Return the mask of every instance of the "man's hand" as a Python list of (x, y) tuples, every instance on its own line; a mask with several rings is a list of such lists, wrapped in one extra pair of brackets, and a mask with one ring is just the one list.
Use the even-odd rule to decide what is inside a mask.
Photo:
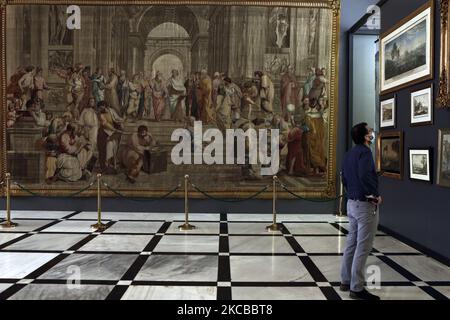
[(383, 201), (381, 196), (380, 195), (377, 199), (378, 201), (378, 205), (381, 205)]

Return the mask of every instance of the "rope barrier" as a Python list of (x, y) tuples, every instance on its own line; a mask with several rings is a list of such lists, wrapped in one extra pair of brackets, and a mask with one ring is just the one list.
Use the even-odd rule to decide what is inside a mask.
[(293, 196), (301, 200), (305, 200), (306, 201), (319, 203), (332, 202), (337, 200), (345, 196), (346, 195), (341, 195), (337, 197), (330, 199), (309, 199), (301, 196), (288, 189), (284, 184), (280, 183), (281, 187), (287, 192)]
[[(33, 196), (43, 198), (54, 198), (49, 196), (44, 196), (34, 192), (30, 190), (24, 186), (17, 182), (13, 182), (13, 184), (19, 187), (19, 188)], [(91, 182), (90, 184), (83, 188), (73, 193), (66, 196), (67, 197), (72, 198), (70, 197), (75, 197), (87, 190), (94, 185), (95, 182)]]
[(138, 199), (130, 198), (124, 195), (118, 191), (114, 189), (106, 183), (103, 183), (103, 184), (108, 190), (112, 192), (116, 195), (124, 199), (129, 201), (140, 202), (154, 202), (162, 200), (166, 198), (175, 192), (180, 189), (181, 185), (180, 184), (162, 196), (158, 198), (150, 199)]
[[(200, 188), (196, 185), (190, 182), (191, 186), (197, 191), (202, 194), (209, 199), (221, 202), (232, 203), (236, 203), (243, 202), (254, 199), (261, 194), (269, 189), (269, 185), (264, 186), (262, 189), (251, 195), (243, 199), (224, 199), (215, 197), (209, 194), (205, 191)], [(126, 200), (137, 202), (150, 202), (159, 201), (164, 199), (168, 197), (181, 188), (181, 184), (179, 184), (175, 187), (162, 196), (157, 198), (149, 199), (140, 199), (130, 198), (124, 195), (120, 192), (107, 184), (103, 182), (103, 184), (108, 190), (112, 192), (116, 195)], [(329, 199), (312, 199), (303, 197), (296, 193), (292, 191), (285, 185), (278, 180), (278, 182), (282, 188), (284, 190), (295, 198), (311, 202), (321, 203), (332, 202), (344, 197), (346, 195), (342, 195)], [(48, 198), (52, 198), (49, 196), (44, 196), (32, 191), (26, 187), (15, 181), (12, 183), (17, 186), (24, 191), (35, 197)], [(75, 197), (87, 190), (94, 185), (95, 180), (85, 187), (73, 193), (66, 196), (70, 198)], [(4, 185), (4, 181), (0, 181), (0, 185)]]
[(191, 183), (192, 187), (202, 194), (208, 198), (212, 200), (223, 202), (234, 203), (242, 202), (250, 200), (256, 197), (267, 190), (269, 187), (269, 185), (267, 185), (261, 189), (261, 190), (250, 196), (244, 199), (221, 199), (210, 195), (196, 186), (195, 184)]

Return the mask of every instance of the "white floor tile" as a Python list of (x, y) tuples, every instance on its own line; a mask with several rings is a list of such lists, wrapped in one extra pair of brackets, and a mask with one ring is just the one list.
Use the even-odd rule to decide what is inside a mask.
[(104, 300), (115, 286), (108, 285), (83, 285), (47, 284), (31, 284), (26, 286), (9, 298), (8, 300)]
[(320, 237), (312, 236), (295, 236), (295, 238), (302, 247), (307, 253), (340, 253), (344, 252), (345, 248), (345, 243), (346, 239), (345, 236), (330, 236), (325, 237), (319, 236)]
[(343, 233), (328, 223), (285, 223), (284, 226), (288, 229), (291, 234), (296, 234), (307, 235), (311, 234), (324, 235), (322, 234), (329, 235), (340, 235)]
[(95, 221), (79, 221), (67, 220), (58, 223), (50, 227), (43, 230), (45, 232), (63, 232), (84, 233), (90, 233), (94, 231), (95, 230), (91, 228), (91, 225), (95, 223)]
[(231, 280), (244, 282), (248, 281), (269, 282), (295, 282), (309, 282), (313, 280), (306, 269), (301, 262), (298, 257), (294, 256), (230, 256), (231, 276)]
[(8, 233), (10, 232), (5, 233), (1, 232), (3, 233), (0, 233), (0, 245), (1, 245), (19, 237), (25, 235), (22, 233)]
[(325, 297), (319, 288), (315, 287), (232, 287), (232, 296), (233, 300), (325, 300)]
[(292, 248), (284, 237), (280, 236), (229, 236), (229, 242), (230, 252), (233, 253), (239, 252), (240, 253), (290, 253), (295, 254)]
[[(326, 278), (329, 282), (340, 282), (341, 280), (340, 271), (341, 273), (341, 268), (342, 256), (311, 256), (311, 258), (314, 263)], [(386, 264), (378, 258), (373, 256), (369, 256), (367, 260), (366, 267), (366, 274), (365, 272), (366, 279), (373, 274), (372, 267), (379, 268), (380, 272), (380, 282), (390, 282), (394, 281), (407, 282), (409, 281), (401, 275)]]
[(373, 247), (379, 251), (383, 253), (419, 253), (418, 251), (407, 245), (392, 237), (388, 236), (383, 236), (379, 237), (375, 237)]
[(183, 224), (181, 221), (175, 221), (173, 222), (172, 222), (169, 228), (166, 232), (166, 234), (219, 234), (220, 223), (218, 222), (199, 222), (195, 223), (191, 221), (191, 225), (192, 223), (196, 228), (192, 230), (186, 231), (181, 231), (179, 230), (179, 226)]
[(11, 245), (5, 248), (7, 250), (32, 250), (53, 251), (51, 250), (63, 251), (68, 249), (86, 237), (86, 235), (74, 234), (35, 234)]
[(228, 223), (228, 233), (231, 234), (239, 234), (243, 235), (256, 234), (265, 234), (263, 235), (272, 234), (281, 234), (281, 232), (279, 231), (275, 231), (273, 232), (266, 229), (267, 226), (270, 225), (270, 222), (261, 222), (263, 223), (253, 222), (249, 223), (245, 222), (232, 222)]
[(136, 276), (135, 280), (160, 281), (212, 281), (217, 282), (218, 262), (218, 256), (184, 255), (151, 255)]
[(163, 224), (163, 222), (139, 221), (118, 221), (108, 228), (104, 233), (127, 233), (131, 234), (136, 233), (151, 233), (153, 234), (157, 232)]
[(219, 236), (208, 236), (186, 235), (164, 235), (157, 245), (154, 252), (218, 252), (219, 248)]
[(153, 236), (149, 235), (111, 235), (101, 234), (90, 241), (77, 251), (114, 251), (118, 252), (125, 251), (138, 252), (143, 251), (147, 244), (149, 243)]
[(46, 263), (57, 256), (57, 254), (49, 253), (27, 253), (5, 252), (0, 252), (0, 278), (11, 278), (18, 279), (22, 278), (26, 276)]
[(122, 297), (122, 300), (215, 300), (217, 296), (217, 291), (216, 287), (196, 286), (198, 287), (186, 286), (130, 286)]
[(423, 256), (390, 256), (390, 260), (391, 259), (412, 273), (420, 279), (424, 281), (450, 281), (450, 268), (439, 262), (429, 257)]

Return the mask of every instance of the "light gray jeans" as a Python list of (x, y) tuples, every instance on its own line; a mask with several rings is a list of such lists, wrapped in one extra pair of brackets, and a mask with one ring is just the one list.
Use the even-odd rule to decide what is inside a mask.
[(349, 221), (349, 225), (346, 246), (342, 262), (341, 275), (341, 283), (350, 285), (350, 291), (358, 292), (364, 290), (365, 276), (365, 267), (367, 258), (371, 251), (373, 246), (373, 241), (377, 230), (378, 222), (378, 213), (374, 204), (368, 202), (348, 200), (347, 207), (347, 213)]

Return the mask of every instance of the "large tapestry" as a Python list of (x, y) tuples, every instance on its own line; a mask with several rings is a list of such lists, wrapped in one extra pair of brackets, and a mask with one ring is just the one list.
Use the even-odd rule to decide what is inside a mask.
[[(203, 1), (151, 2), (116, 1), (107, 3), (99, 1), (47, 1), (42, 4), (11, 0), (2, 7), (2, 36), (1, 84), (2, 126), (1, 173), (10, 172), (13, 180), (36, 194), (65, 196), (81, 189), (95, 180), (98, 172), (111, 188), (127, 196), (158, 197), (177, 186), (187, 173), (194, 184), (213, 196), (242, 198), (253, 194), (270, 183), (275, 173), (289, 190), (308, 197), (331, 197), (335, 195), (336, 173), (335, 169), (339, 19), (340, 0), (301, 1), (221, 1)], [(13, 184), (14, 194), (28, 194)], [(270, 197), (269, 189), (259, 197)], [(290, 197), (283, 190), (281, 197)], [(199, 191), (193, 196), (203, 196)]]

